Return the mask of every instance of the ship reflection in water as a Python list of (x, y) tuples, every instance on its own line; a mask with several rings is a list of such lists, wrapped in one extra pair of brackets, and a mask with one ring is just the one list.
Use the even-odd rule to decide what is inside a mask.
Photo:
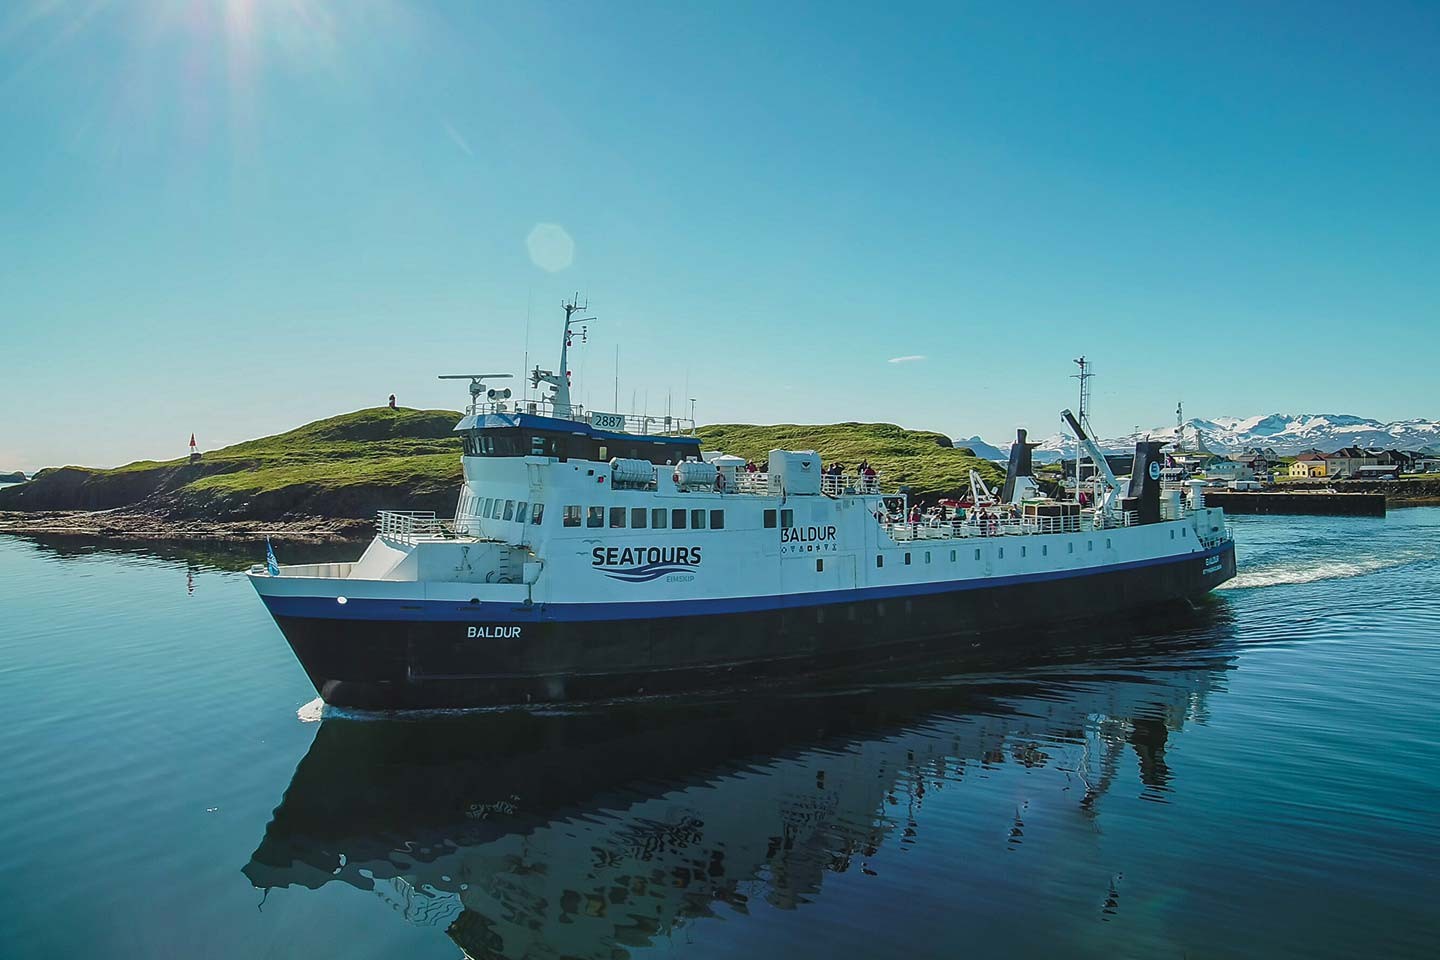
[[(1180, 787), (1165, 760), (1171, 738), (1202, 715), (1235, 663), (1221, 606), (1200, 613), (1205, 622), (1143, 652), (1098, 659), (1089, 645), (1085, 660), (977, 677), (945, 677), (944, 664), (851, 688), (740, 695), (700, 703), (630, 703), (576, 712), (475, 714), (414, 720), (326, 718), (244, 872), (257, 888), (348, 884), (380, 896), (412, 923), (436, 926), (472, 957), (614, 957), (684, 934), (699, 939), (708, 930), (701, 918), (729, 916), (731, 924), (753, 922), (747, 915), (824, 905), (826, 888), (913, 869), (916, 883), (946, 882), (976, 906), (1008, 890), (1024, 897), (1027, 880), (1004, 858), (1035, 830), (1091, 848), (1111, 800), (1164, 799)], [(1086, 896), (1099, 916), (1119, 910), (1124, 880), (1086, 863)], [(881, 903), (860, 901), (856, 931), (893, 922)]]

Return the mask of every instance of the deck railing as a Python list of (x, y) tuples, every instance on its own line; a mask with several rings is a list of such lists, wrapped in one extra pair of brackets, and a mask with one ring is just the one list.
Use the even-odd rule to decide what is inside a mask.
[(586, 410), (581, 404), (572, 404), (567, 412), (561, 412), (547, 399), (509, 399), (501, 401), (488, 401), (471, 405), (468, 409), (474, 415), (500, 414), (504, 415), (527, 414), (586, 423), (598, 430), (641, 435), (693, 435), (695, 426), (693, 420), (683, 417), (608, 413)]
[(1002, 514), (982, 515), (972, 512), (962, 519), (954, 518), (943, 520), (929, 515), (917, 522), (887, 519), (881, 521), (881, 528), (895, 541), (910, 541), (920, 539), (942, 539), (1068, 533), (1107, 529), (1138, 524), (1138, 513), (1131, 511), (1118, 514), (1111, 518), (1097, 518), (1092, 514), (1083, 517), (1028, 517)]
[(410, 543), (423, 539), (443, 538), (453, 535), (453, 521), (437, 517), (433, 511), (397, 511), (381, 510), (377, 516), (377, 528), (380, 536), (401, 542)]
[[(872, 476), (855, 474), (835, 475), (825, 474), (821, 476), (821, 493), (830, 496), (855, 495), (872, 495), (881, 493), (883, 478), (879, 473)], [(748, 472), (740, 469), (736, 476), (736, 492), (763, 495), (769, 494), (769, 475), (765, 472)]]

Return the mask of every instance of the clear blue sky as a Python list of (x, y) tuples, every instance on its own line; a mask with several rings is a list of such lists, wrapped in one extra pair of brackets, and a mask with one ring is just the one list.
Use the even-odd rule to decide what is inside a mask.
[[(1385, 419), (1440, 415), (1433, 384), (1440, 337), (1440, 11), (1436, 3), (954, 4), (399, 3), (383, 0), (15, 0), (0, 11), (0, 351), (12, 413), (0, 422), (0, 469), (181, 455), (192, 430), (211, 447), (399, 396), (403, 405), (459, 407), (464, 392), (435, 374), (521, 367), (529, 315), (531, 359), (553, 364), (561, 296), (584, 290), (601, 318), (578, 386), (596, 408), (610, 408), (618, 341), (622, 408), (696, 396), (701, 421), (883, 420), (1002, 441), (1017, 424), (1050, 435), (1073, 392), (1071, 357), (1085, 351), (1097, 362), (1095, 426), (1104, 434), (1170, 422), (1178, 396), (1193, 415), (1343, 411)], [(558, 225), (574, 244), (543, 243), (534, 258), (526, 239), (539, 224)]]

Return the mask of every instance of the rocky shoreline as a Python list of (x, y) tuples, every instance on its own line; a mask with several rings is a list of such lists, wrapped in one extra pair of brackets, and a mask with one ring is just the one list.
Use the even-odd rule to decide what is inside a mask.
[(374, 520), (312, 517), (278, 521), (242, 520), (179, 519), (161, 515), (115, 509), (95, 511), (0, 511), (0, 534), (40, 535), (61, 534), (132, 540), (176, 541), (195, 540), (258, 542), (268, 537), (289, 542), (329, 542), (368, 539), (374, 532)]

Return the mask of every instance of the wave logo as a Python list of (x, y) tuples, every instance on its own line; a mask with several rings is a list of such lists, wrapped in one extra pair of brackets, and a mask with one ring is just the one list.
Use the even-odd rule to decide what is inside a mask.
[(592, 567), (612, 579), (629, 583), (651, 582), (665, 576), (676, 574), (692, 575), (701, 563), (701, 548), (696, 546), (682, 547), (596, 547), (592, 550)]

